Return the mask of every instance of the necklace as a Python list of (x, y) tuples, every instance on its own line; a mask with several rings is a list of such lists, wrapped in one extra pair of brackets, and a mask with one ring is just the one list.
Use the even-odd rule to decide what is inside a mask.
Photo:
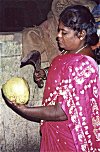
[[(80, 52), (85, 48), (88, 46), (86, 45), (84, 46), (75, 52), (75, 54), (79, 53)], [(60, 53), (63, 54), (67, 54), (69, 52), (64, 50)]]
[(83, 49), (87, 47), (87, 45), (84, 46), (74, 53), (76, 54), (83, 50)]

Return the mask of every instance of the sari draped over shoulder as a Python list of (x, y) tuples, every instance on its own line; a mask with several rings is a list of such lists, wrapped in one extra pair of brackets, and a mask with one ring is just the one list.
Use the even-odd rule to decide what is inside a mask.
[(56, 103), (57, 102), (59, 102), (62, 108), (66, 114), (69, 120), (57, 122), (47, 121), (41, 122), (41, 131), (42, 135), (41, 144), (41, 152), (99, 152), (100, 150), (100, 81), (99, 77), (98, 66), (95, 61), (91, 58), (83, 55), (77, 54), (68, 54), (70, 55), (64, 54), (66, 55), (60, 55), (53, 60), (49, 69), (48, 76), (44, 92), (43, 103), (44, 106), (52, 105)]

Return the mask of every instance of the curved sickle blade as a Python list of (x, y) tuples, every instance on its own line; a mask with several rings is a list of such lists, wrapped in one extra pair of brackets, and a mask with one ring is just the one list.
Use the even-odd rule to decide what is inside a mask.
[[(31, 64), (29, 65), (33, 65), (36, 72), (39, 72), (41, 68), (41, 56), (40, 52), (36, 50), (32, 50), (28, 55), (21, 60), (21, 63), (20, 68), (24, 67), (25, 66)], [(41, 80), (37, 82), (38, 87), (41, 88), (44, 86), (43, 80)]]

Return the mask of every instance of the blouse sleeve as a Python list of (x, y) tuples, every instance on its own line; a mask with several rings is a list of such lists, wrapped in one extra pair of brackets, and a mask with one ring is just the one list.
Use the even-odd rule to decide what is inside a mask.
[[(93, 63), (89, 61), (86, 57), (84, 57), (80, 60), (77, 60), (73, 62), (70, 64), (66, 64), (62, 70), (62, 78), (59, 84), (60, 85), (56, 87), (57, 93), (57, 102), (59, 102), (60, 103), (62, 108), (68, 116), (68, 114), (73, 114), (74, 111), (75, 113), (75, 108), (79, 106), (78, 111), (81, 115), (83, 110), (88, 111), (90, 111), (91, 101), (96, 103), (97, 107), (99, 106), (99, 102), (96, 101), (99, 101), (99, 89), (98, 74), (99, 74), (97, 70), (93, 64)], [(98, 111), (98, 108), (97, 109)]]

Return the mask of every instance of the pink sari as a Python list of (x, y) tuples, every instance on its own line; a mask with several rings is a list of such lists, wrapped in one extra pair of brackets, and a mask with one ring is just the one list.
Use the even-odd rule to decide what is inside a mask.
[(64, 55), (61, 55), (55, 58), (52, 63), (50, 67), (44, 93), (43, 104), (45, 106), (52, 105), (56, 103), (54, 102), (59, 102), (62, 108), (68, 117), (68, 121), (54, 122), (51, 121), (47, 122), (42, 122), (41, 125), (41, 131), (42, 135), (41, 144), (41, 152), (99, 152), (100, 150), (100, 89), (100, 83), (99, 76), (98, 67), (94, 60), (92, 58), (85, 56), (76, 54), (66, 55), (68, 54)]

